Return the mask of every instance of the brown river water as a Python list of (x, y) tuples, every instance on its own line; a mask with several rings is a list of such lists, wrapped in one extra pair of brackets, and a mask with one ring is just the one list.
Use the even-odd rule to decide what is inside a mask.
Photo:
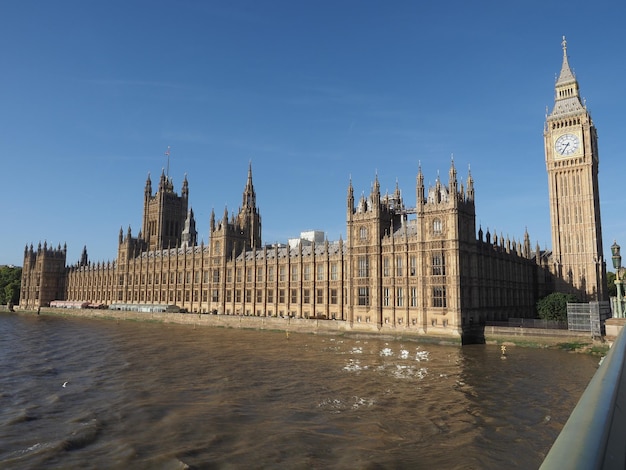
[(498, 345), (452, 346), (370, 337), (307, 334), (200, 327), (143, 322), (28, 315), (1, 314), (0, 319), (0, 467), (4, 469), (72, 468), (207, 469), (503, 469), (537, 469), (598, 366), (598, 358), (556, 350), (509, 347), (504, 361)]

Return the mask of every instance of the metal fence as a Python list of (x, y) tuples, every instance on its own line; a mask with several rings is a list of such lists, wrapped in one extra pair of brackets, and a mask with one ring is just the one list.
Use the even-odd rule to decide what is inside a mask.
[(609, 302), (591, 302), (587, 303), (567, 303), (568, 329), (572, 331), (579, 331), (590, 332), (592, 336), (599, 337), (605, 335), (605, 323), (606, 319), (611, 317), (611, 311)]
[(509, 318), (508, 321), (487, 321), (485, 325), (489, 326), (518, 327), (542, 329), (560, 329), (567, 330), (568, 326), (567, 322), (537, 319), (515, 318)]

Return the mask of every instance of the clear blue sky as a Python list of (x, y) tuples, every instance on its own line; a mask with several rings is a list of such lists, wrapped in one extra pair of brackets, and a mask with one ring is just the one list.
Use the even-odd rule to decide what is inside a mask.
[(421, 161), (426, 184), (435, 182), (438, 172), (446, 182), (452, 153), (463, 180), (470, 165), (476, 190), (477, 224), (519, 240), (527, 227), (533, 243), (551, 247), (547, 184), (542, 135), (546, 108), (554, 103), (554, 82), (562, 61), (561, 36), (568, 36), (568, 56), (599, 133), (601, 202), (605, 253), (615, 238), (626, 247), (623, 188), (626, 87), (626, 2), (486, 1), (482, 2), (356, 1), (12, 1), (0, 2), (0, 136), (2, 183), (0, 264), (22, 265), (25, 244), (68, 243), (68, 263), (77, 261), (85, 244), (91, 261), (115, 260), (119, 228), (131, 226), (135, 236), (141, 226), (144, 183), (149, 172), (155, 184), (166, 163), (164, 152), (171, 145), (170, 170), (177, 192), (186, 173), (200, 238), (208, 241), (210, 210), (238, 209), (250, 160), (263, 224), (263, 242), (284, 242), (306, 230), (324, 230), (331, 241), (345, 236), (346, 189), (351, 176), (356, 196), (368, 191), (377, 173), (383, 191), (393, 191), (397, 179), (406, 204), (415, 205), (415, 177)]

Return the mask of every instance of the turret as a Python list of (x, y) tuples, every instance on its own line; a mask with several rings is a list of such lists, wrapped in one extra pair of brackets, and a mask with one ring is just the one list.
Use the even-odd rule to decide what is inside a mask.
[(424, 179), (421, 167), (421, 163), (418, 168), (417, 181), (417, 191), (416, 189), (417, 197), (417, 204), (418, 208), (423, 207), (425, 200), (425, 196)]
[(148, 199), (152, 196), (152, 188), (150, 174), (149, 172), (147, 178), (144, 192), (145, 194), (145, 198)]
[(471, 202), (473, 203), (475, 198), (474, 189), (474, 181), (471, 174), (471, 171), (468, 166), (467, 188), (466, 191), (466, 200), (467, 202)]
[(348, 188), (347, 199), (347, 209), (348, 219), (351, 217), (354, 212), (354, 192), (351, 177), (350, 179)]
[(451, 197), (456, 198), (456, 194), (458, 190), (457, 174), (455, 166), (453, 157), (452, 156), (451, 165), (449, 171), (449, 192), (451, 196)]
[(80, 266), (87, 266), (88, 264), (88, 257), (87, 250), (86, 246), (84, 246), (79, 263)]
[(183, 184), (182, 188), (181, 193), (182, 198), (187, 199), (188, 199), (189, 191), (188, 185), (187, 174), (185, 174), (184, 177)]

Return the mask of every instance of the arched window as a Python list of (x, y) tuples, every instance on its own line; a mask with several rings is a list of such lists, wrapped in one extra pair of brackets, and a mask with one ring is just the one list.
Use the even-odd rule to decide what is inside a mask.
[(363, 226), (361, 226), (359, 232), (359, 237), (362, 241), (363, 240), (367, 239), (367, 228)]
[(442, 230), (442, 223), (440, 219), (436, 218), (433, 222), (433, 233), (436, 234), (441, 234)]

